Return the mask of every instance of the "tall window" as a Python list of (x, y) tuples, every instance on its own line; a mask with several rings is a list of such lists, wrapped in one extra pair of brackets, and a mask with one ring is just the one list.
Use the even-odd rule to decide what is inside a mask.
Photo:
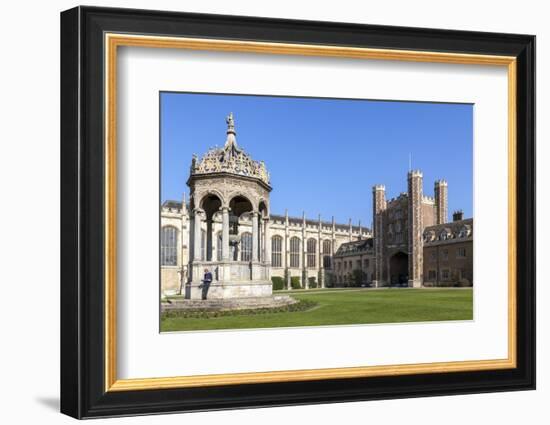
[(282, 237), (277, 235), (272, 237), (271, 242), (271, 254), (272, 258), (271, 259), (272, 267), (281, 267), (282, 265)]
[(222, 232), (218, 232), (216, 240), (217, 242), (217, 261), (221, 261), (222, 259)]
[(458, 248), (457, 251), (457, 257), (460, 258), (465, 258), (466, 256), (466, 249), (464, 248)]
[(251, 261), (252, 255), (252, 234), (248, 232), (246, 232), (241, 235), (241, 261)]
[(324, 240), (323, 243), (323, 266), (326, 270), (331, 268), (331, 264), (332, 244), (330, 240)]
[(292, 237), (290, 240), (290, 267), (295, 268), (299, 268), (300, 264), (300, 239), (297, 237)]
[(161, 265), (176, 266), (177, 264), (177, 228), (170, 226), (164, 226), (161, 231)]
[(316, 267), (316, 247), (317, 243), (315, 239), (311, 238), (307, 240), (307, 267)]
[(203, 229), (201, 229), (201, 259), (202, 261), (206, 261), (206, 243), (207, 245), (206, 231)]

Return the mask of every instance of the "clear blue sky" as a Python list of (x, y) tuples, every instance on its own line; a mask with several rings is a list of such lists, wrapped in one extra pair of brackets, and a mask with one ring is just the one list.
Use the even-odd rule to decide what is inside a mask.
[(350, 217), (356, 225), (359, 219), (364, 226), (370, 227), (372, 218), (372, 185), (385, 184), (388, 199), (408, 190), (406, 178), (409, 165), (409, 152), (412, 156), (412, 168), (424, 171), (424, 195), (433, 196), (433, 184), (436, 179), (445, 178), (449, 185), (449, 215), (456, 209), (463, 209), (466, 217), (472, 217), (473, 173), (473, 105), (453, 104), (256, 96), (171, 93), (162, 92), (161, 100), (161, 200), (181, 199), (182, 193), (189, 195), (187, 181), (192, 154), (202, 155), (211, 147), (224, 145), (226, 128), (225, 117), (230, 112), (234, 113), (238, 144), (256, 160), (264, 160), (271, 175), (271, 214), (283, 214), (287, 208), (290, 215), (301, 216), (303, 210), (308, 218), (316, 218), (320, 213), (325, 221), (334, 215), (337, 222), (346, 223)]

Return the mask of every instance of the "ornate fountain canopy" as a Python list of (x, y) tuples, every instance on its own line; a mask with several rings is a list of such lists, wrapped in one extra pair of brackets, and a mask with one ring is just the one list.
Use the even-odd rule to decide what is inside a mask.
[(227, 135), (225, 145), (221, 148), (210, 148), (203, 156), (200, 161), (195, 154), (192, 159), (191, 170), (191, 176), (215, 173), (227, 173), (249, 177), (256, 178), (269, 185), (269, 175), (263, 161), (255, 161), (241, 148), (237, 145), (235, 128), (233, 114), (231, 113), (226, 117), (227, 129), (226, 133)]

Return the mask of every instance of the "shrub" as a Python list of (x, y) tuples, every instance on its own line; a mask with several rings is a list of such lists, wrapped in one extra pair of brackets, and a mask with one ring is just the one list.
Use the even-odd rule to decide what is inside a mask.
[(325, 287), (330, 288), (335, 286), (334, 283), (334, 278), (332, 274), (330, 273), (326, 273), (325, 278)]
[(356, 269), (354, 271), (353, 269), (352, 279), (350, 283), (350, 286), (359, 287), (361, 286), (363, 282), (366, 282), (367, 276), (362, 270)]
[(276, 313), (295, 312), (306, 311), (316, 306), (316, 302), (309, 300), (299, 300), (298, 302), (287, 305), (275, 307), (266, 307), (251, 309), (214, 310), (201, 309), (197, 310), (168, 310), (161, 313), (161, 321), (171, 318), (198, 318), (203, 319), (232, 316), (241, 316), (258, 315), (272, 313)]
[(317, 282), (315, 277), (309, 277), (308, 280), (308, 287), (311, 288), (317, 288)]
[(472, 285), (468, 279), (463, 279), (465, 278), (461, 279), (453, 286), (458, 287), (471, 287)]
[(285, 287), (285, 282), (282, 277), (276, 276), (271, 276), (271, 282), (273, 285), (273, 290), (275, 291), (279, 291)]
[(271, 280), (273, 285), (273, 290), (280, 290), (284, 289), (284, 281), (282, 277), (274, 276), (270, 278), (272, 279)]
[(292, 276), (291, 279), (291, 285), (292, 289), (302, 289), (300, 278), (299, 276)]

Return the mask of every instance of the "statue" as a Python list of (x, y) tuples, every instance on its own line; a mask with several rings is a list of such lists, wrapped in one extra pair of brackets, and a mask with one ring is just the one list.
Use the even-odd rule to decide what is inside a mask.
[(230, 113), (226, 118), (226, 122), (228, 126), (228, 129), (233, 130), (234, 128), (234, 121), (233, 114), (231, 111)]

